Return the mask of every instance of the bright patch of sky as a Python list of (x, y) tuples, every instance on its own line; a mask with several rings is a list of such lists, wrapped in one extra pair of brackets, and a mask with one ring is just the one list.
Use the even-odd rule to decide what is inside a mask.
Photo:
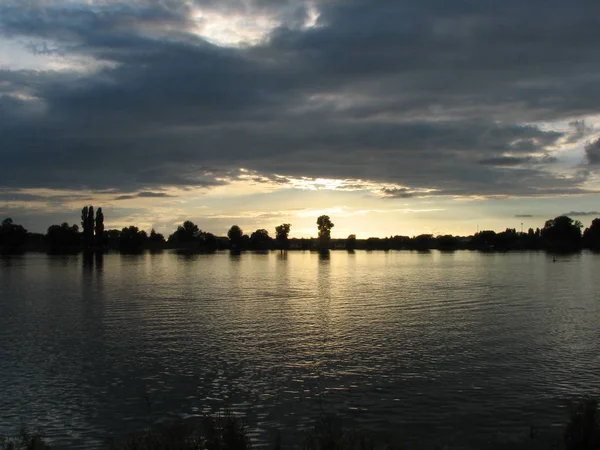
[(43, 71), (51, 71), (82, 74), (94, 72), (103, 67), (113, 66), (111, 63), (76, 54), (64, 52), (53, 41), (26, 38), (22, 37), (0, 38), (0, 70), (18, 71), (22, 70)]
[[(237, 10), (233, 11), (229, 10), (219, 11), (209, 7), (194, 7), (190, 15), (196, 26), (191, 31), (216, 45), (230, 47), (240, 47), (256, 45), (268, 38), (271, 32), (283, 23), (275, 17), (270, 15), (257, 13), (247, 6), (243, 11)], [(304, 29), (318, 26), (319, 11), (314, 3), (308, 2), (307, 7), (307, 17), (302, 26)]]
[(253, 45), (258, 43), (265, 38), (278, 24), (273, 18), (240, 14), (222, 14), (214, 11), (198, 9), (192, 15), (193, 19), (196, 23), (196, 27), (193, 31), (210, 42), (222, 46), (238, 46)]

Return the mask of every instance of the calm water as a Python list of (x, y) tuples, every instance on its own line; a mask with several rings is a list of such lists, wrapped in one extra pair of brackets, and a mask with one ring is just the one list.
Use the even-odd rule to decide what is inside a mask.
[(546, 253), (483, 254), (472, 252), (360, 252), (332, 252), (328, 259), (310, 252), (182, 256), (168, 252), (135, 256), (105, 255), (102, 261), (86, 265), (82, 256), (56, 257), (33, 254), (0, 260), (0, 433), (14, 432), (19, 423), (41, 426), (59, 447), (100, 445), (108, 435), (119, 435), (173, 415), (194, 416), (227, 408), (246, 415), (257, 445), (269, 439), (273, 429), (296, 430), (308, 427), (321, 410), (375, 432), (396, 433), (428, 443), (481, 448), (484, 444), (526, 442), (530, 424), (549, 434), (565, 419), (565, 398), (600, 393), (600, 295), (598, 283), (600, 256), (587, 253), (560, 258), (555, 264)]

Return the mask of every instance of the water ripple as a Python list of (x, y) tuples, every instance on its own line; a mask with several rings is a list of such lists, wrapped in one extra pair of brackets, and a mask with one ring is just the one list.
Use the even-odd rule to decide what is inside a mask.
[(462, 448), (493, 448), (494, 443), (517, 446), (526, 440), (529, 425), (549, 428), (564, 419), (564, 400), (574, 395), (598, 394), (600, 296), (593, 282), (600, 256), (587, 254), (553, 265), (543, 253), (481, 254), (470, 252), (442, 253), (380, 252), (332, 253), (329, 261), (304, 251), (282, 256), (275, 252), (234, 257), (224, 254), (183, 257), (170, 253), (136, 256), (105, 255), (103, 265), (89, 268), (77, 257), (60, 258), (32, 255), (0, 262), (0, 433), (13, 432), (21, 422), (43, 426), (57, 447), (88, 448), (101, 445), (108, 435), (118, 436), (171, 416), (195, 417), (227, 409), (248, 418), (252, 439), (261, 447), (277, 428), (295, 439), (324, 411), (378, 433), (395, 433), (433, 445), (444, 444)]

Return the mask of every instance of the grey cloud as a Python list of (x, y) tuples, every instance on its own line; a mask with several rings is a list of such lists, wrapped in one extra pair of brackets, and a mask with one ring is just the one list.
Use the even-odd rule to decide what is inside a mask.
[(115, 200), (127, 200), (137, 198), (170, 198), (175, 196), (167, 194), (166, 193), (158, 192), (143, 191), (136, 194), (131, 194), (121, 195), (115, 198)]
[(532, 162), (533, 158), (528, 156), (522, 157), (498, 156), (500, 157), (495, 157), (484, 159), (479, 161), (478, 160), (479, 164), (495, 166), (516, 166)]
[(165, 198), (174, 197), (173, 195), (165, 194), (167, 193), (155, 192), (141, 192), (137, 194), (137, 197), (144, 198)]
[(46, 195), (26, 193), (19, 190), (0, 189), (0, 201), (23, 202), (44, 202), (52, 204), (61, 204), (70, 201), (76, 200), (84, 202), (91, 200), (91, 197), (87, 195), (68, 194), (62, 195), (61, 194), (55, 195)]
[(415, 193), (409, 189), (405, 188), (385, 188), (380, 191), (385, 197), (390, 198), (411, 198), (415, 196)]
[(568, 137), (567, 142), (570, 143), (575, 143), (594, 132), (594, 128), (588, 125), (584, 120), (576, 120), (570, 122), (569, 125), (572, 129), (572, 130)]
[(548, 156), (544, 157), (528, 156), (519, 157), (507, 156), (498, 156), (485, 159), (478, 161), (481, 165), (500, 166), (518, 166), (528, 164), (546, 164), (553, 163), (557, 162), (557, 158)]
[[(590, 80), (596, 78), (589, 66), (599, 63), (588, 57), (593, 45), (589, 37), (598, 35), (597, 23), (579, 10), (553, 1), (551, 7), (540, 1), (523, 3), (507, 2), (464, 3), (462, 7), (447, 8), (443, 2), (434, 1), (415, 3), (403, 2), (387, 3), (378, 7), (367, 1), (335, 2), (324, 7), (323, 21), (329, 25), (306, 33), (295, 30), (282, 29), (273, 37), (272, 46), (281, 56), (305, 55), (295, 66), (307, 75), (318, 74), (319, 79), (311, 82), (330, 83), (341, 87), (360, 80), (362, 89), (376, 95), (376, 101), (389, 98), (407, 113), (423, 112), (432, 107), (452, 112), (484, 110), (498, 117), (512, 116), (549, 117), (569, 110), (576, 115), (596, 109), (585, 95), (590, 93)], [(599, 6), (586, 1), (586, 6), (598, 12)], [(550, 67), (557, 71), (554, 76), (548, 74)], [(581, 67), (585, 76), (574, 68)], [(366, 84), (378, 78), (379, 83)], [(389, 109), (390, 100), (383, 103)]]
[[(441, 1), (379, 3), (363, 0), (321, 3), (320, 28), (303, 29), (299, 26), (306, 17), (306, 5), (293, 2), (249, 2), (248, 11), (278, 19), (282, 24), (260, 45), (235, 49), (215, 46), (190, 33), (190, 2), (115, 2), (111, 8), (62, 7), (57, 1), (52, 7), (27, 12), (19, 1), (0, 6), (0, 30), (7, 36), (25, 36), (53, 43), (39, 49), (81, 55), (112, 63), (92, 74), (1, 72), (0, 92), (11, 95), (23, 90), (40, 101), (40, 105), (13, 95), (0, 97), (0, 185), (14, 187), (115, 188), (125, 196), (169, 186), (218, 186), (242, 166), (265, 176), (357, 179), (397, 184), (415, 189), (436, 188), (441, 195), (539, 195), (585, 193), (586, 175), (571, 179), (546, 170), (544, 165), (553, 162), (549, 149), (568, 134), (547, 131), (528, 124), (540, 120), (560, 120), (598, 112), (597, 84), (600, 80), (600, 61), (594, 58), (600, 5), (586, 0), (587, 14), (563, 2), (534, 0), (530, 2), (462, 3), (451, 7)], [(194, 5), (226, 13), (237, 11), (241, 2), (203, 1)], [(591, 164), (600, 162), (597, 150), (586, 151)]]
[(518, 214), (513, 217), (518, 218), (531, 218), (535, 216), (528, 214), (527, 214)]
[(585, 152), (588, 163), (592, 165), (596, 165), (600, 164), (600, 138), (591, 142), (585, 146)]
[(567, 216), (600, 216), (600, 212), (596, 211), (573, 211), (566, 213), (562, 214), (562, 215)]

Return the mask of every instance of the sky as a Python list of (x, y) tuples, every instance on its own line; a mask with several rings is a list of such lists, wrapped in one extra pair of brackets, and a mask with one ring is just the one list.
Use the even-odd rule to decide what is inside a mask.
[(316, 236), (316, 217), (327, 213), (333, 222), (332, 237), (436, 234), (468, 235), (486, 229), (542, 227), (546, 220), (565, 213), (587, 225), (600, 213), (600, 89), (600, 3), (596, 0), (377, 0), (1, 0), (0, 5), (0, 218), (10, 217), (30, 231), (44, 232), (50, 224), (79, 223), (82, 206), (103, 207), (106, 229), (134, 225), (168, 234), (185, 220), (191, 220), (204, 230), (223, 236), (234, 223), (248, 233), (263, 227), (273, 235), (276, 224), (291, 223), (291, 237)]

